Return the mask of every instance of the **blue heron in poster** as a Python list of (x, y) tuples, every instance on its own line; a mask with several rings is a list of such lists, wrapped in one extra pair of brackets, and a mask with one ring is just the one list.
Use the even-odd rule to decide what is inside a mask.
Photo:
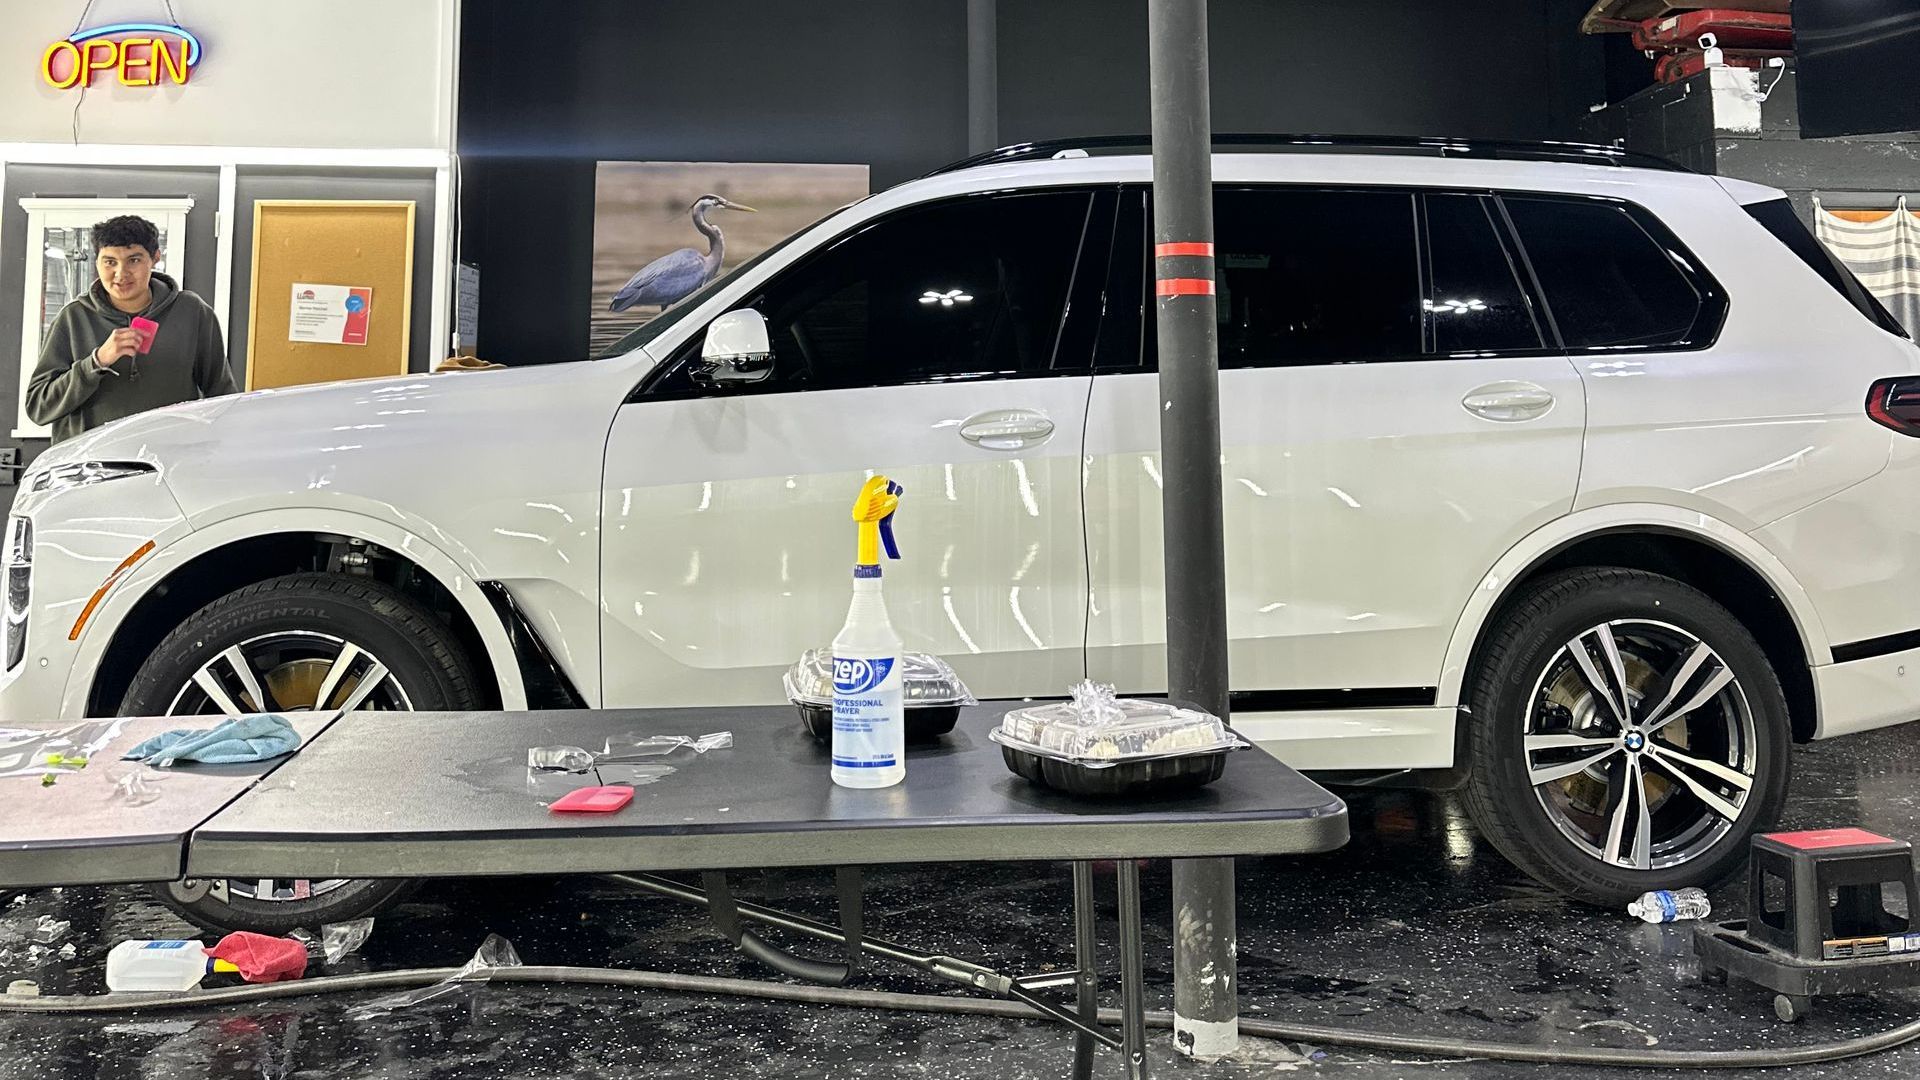
[(621, 312), (639, 305), (657, 305), (663, 309), (690, 295), (717, 276), (724, 259), (724, 239), (721, 229), (707, 220), (707, 213), (716, 209), (756, 212), (754, 208), (735, 203), (721, 196), (707, 193), (690, 206), (692, 224), (709, 241), (708, 251), (703, 254), (693, 247), (682, 248), (655, 260), (636, 273), (610, 300), (608, 311)]

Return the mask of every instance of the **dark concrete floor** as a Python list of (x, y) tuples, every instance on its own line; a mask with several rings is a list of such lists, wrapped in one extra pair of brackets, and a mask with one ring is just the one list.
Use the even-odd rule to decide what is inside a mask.
[[(1700, 986), (1686, 928), (1646, 926), (1623, 915), (1579, 908), (1528, 882), (1487, 848), (1447, 797), (1411, 792), (1352, 792), (1354, 843), (1330, 856), (1242, 861), (1239, 872), (1242, 1015), (1368, 1029), (1545, 1044), (1698, 1050), (1797, 1046), (1885, 1030), (1920, 1015), (1920, 993), (1825, 1000), (1811, 1021), (1791, 1028), (1773, 1021), (1769, 995), (1749, 986)], [(348, 1017), (353, 998), (319, 998), (213, 1011), (94, 1019), (0, 1016), (0, 1078), (195, 1080), (214, 1077), (695, 1077), (930, 1076), (1000, 1080), (1066, 1076), (1071, 1042), (1057, 1028), (1021, 1022), (884, 1013), (621, 990), (501, 985), (373, 1020)], [(763, 979), (768, 974), (730, 951), (693, 909), (589, 881), (439, 884), (380, 921), (363, 952), (328, 973), (461, 964), (489, 931), (508, 936), (527, 963), (623, 966)], [(1014, 865), (876, 871), (867, 912), (871, 932), (1022, 972), (1072, 961), (1065, 867)], [(183, 935), (189, 930), (134, 890), (39, 891), (0, 909), (0, 982), (31, 977), (49, 994), (101, 991), (105, 950), (118, 939)], [(1786, 826), (1860, 825), (1898, 837), (1920, 836), (1920, 795), (1914, 784), (1920, 726), (1802, 748)], [(1165, 1033), (1155, 1033), (1152, 1059), (1162, 1076), (1243, 1077), (1289, 1071), (1361, 1078), (1578, 1078), (1638, 1073), (1473, 1061), (1441, 1061), (1248, 1039), (1241, 1058), (1205, 1065), (1175, 1059)], [(1168, 1005), (1171, 975), (1166, 869), (1147, 871), (1149, 1007)], [(755, 898), (830, 918), (827, 874), (756, 874), (736, 886)], [(1802, 1080), (1920, 1075), (1920, 1046), (1857, 1061), (1768, 1072)], [(73, 921), (74, 959), (32, 950), (25, 937), (43, 913)], [(876, 972), (868, 987), (921, 992), (940, 990), (911, 973)], [(1739, 884), (1715, 893), (1720, 911), (1739, 911)], [(1107, 1054), (1095, 1075), (1120, 1075), (1118, 1058)], [(1110, 894), (1103, 908), (1103, 941), (1112, 939)]]

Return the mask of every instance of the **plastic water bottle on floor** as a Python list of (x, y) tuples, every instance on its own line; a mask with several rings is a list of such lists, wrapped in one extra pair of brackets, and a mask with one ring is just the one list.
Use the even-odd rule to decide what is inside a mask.
[(1690, 887), (1675, 891), (1659, 890), (1646, 893), (1628, 905), (1628, 913), (1648, 923), (1666, 923), (1704, 919), (1712, 912), (1709, 900), (1703, 889)]

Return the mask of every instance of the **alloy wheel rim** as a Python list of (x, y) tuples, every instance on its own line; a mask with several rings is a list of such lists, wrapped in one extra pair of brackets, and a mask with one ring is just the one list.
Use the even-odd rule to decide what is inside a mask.
[[(209, 659), (175, 693), (166, 715), (238, 715), (257, 712), (292, 712), (333, 710), (411, 711), (411, 698), (392, 670), (369, 649), (335, 635), (309, 631), (283, 631), (251, 638), (226, 648)], [(265, 878), (227, 881), (227, 894), (264, 902), (303, 900), (325, 895), (348, 885), (351, 879), (305, 879)]]
[(1523, 731), (1525, 778), (1552, 824), (1584, 854), (1615, 867), (1643, 871), (1667, 869), (1697, 859), (1731, 832), (1747, 805), (1757, 779), (1759, 746), (1753, 711), (1738, 678), (1718, 653), (1692, 632), (1659, 620), (1622, 619), (1591, 626), (1562, 645), (1547, 662), (1533, 688)]

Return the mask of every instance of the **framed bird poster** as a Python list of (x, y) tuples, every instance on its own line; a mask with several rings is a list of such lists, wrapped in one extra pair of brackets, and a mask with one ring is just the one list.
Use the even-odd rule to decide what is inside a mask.
[(775, 244), (870, 191), (866, 165), (747, 163), (664, 163), (601, 161), (597, 165), (592, 288), (589, 306), (591, 353), (595, 357), (624, 351), (623, 339), (669, 308)]

